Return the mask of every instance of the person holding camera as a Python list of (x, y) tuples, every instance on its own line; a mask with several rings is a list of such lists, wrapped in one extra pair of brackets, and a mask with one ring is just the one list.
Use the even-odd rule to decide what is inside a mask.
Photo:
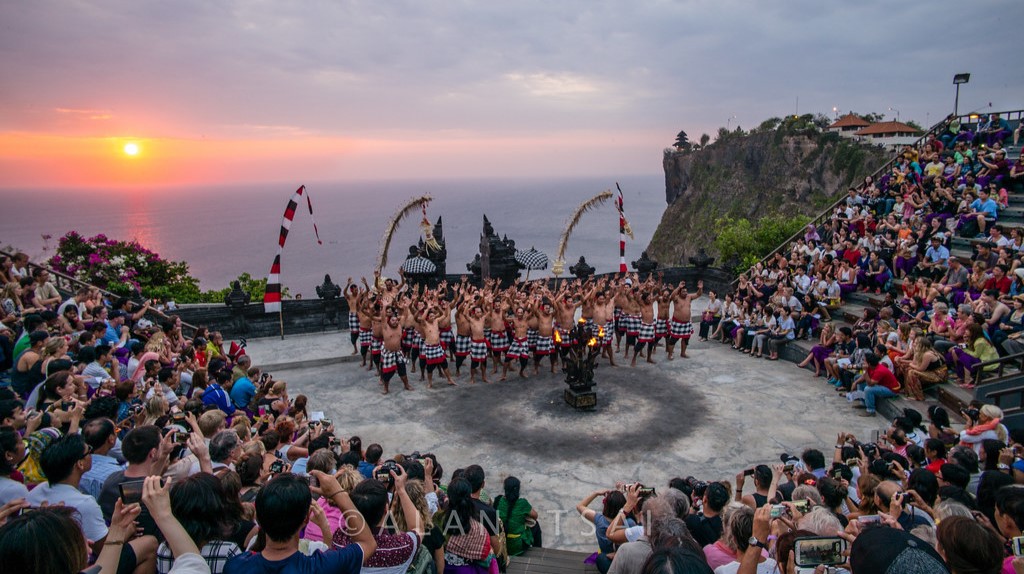
[(247, 552), (230, 559), (225, 566), (223, 574), (240, 574), (290, 572), (331, 572), (343, 574), (356, 574), (378, 548), (372, 533), (348, 493), (343, 491), (334, 476), (312, 469), (309, 473), (318, 481), (321, 491), (339, 507), (346, 518), (345, 532), (352, 541), (344, 547), (314, 552), (308, 556), (299, 551), (299, 538), (301, 530), (309, 524), (313, 503), (308, 481), (290, 473), (283, 473), (271, 479), (258, 493), (255, 502), (257, 520), (266, 539), (265, 547), (259, 552)]

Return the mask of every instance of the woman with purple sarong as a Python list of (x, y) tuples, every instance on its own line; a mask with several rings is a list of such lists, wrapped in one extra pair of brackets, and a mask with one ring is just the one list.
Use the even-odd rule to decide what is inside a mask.
[(824, 325), (819, 335), (819, 343), (813, 347), (804, 360), (797, 365), (802, 368), (813, 362), (815, 369), (815, 376), (820, 376), (825, 359), (831, 355), (838, 339), (834, 325), (830, 323)]

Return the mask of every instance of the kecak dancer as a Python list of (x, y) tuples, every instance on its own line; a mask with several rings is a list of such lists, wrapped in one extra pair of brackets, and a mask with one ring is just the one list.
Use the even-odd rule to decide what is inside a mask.
[[(381, 353), (381, 384), (385, 395), (389, 393), (389, 382), (397, 372), (402, 381), (405, 389), (410, 391), (414, 390), (409, 383), (406, 370), (406, 359), (401, 347), (403, 333), (402, 322), (397, 309), (393, 309), (387, 313), (386, 320), (382, 326), (383, 338), (383, 347)], [(398, 305), (408, 305), (408, 298)]]
[(509, 304), (506, 302), (505, 297), (495, 293), (495, 298), (490, 310), (488, 321), (490, 329), (490, 349), (494, 360), (492, 374), (496, 374), (498, 365), (504, 362), (501, 355), (510, 349), (510, 342), (507, 331), (507, 326), (505, 322), (505, 315), (510, 309)]
[(423, 335), (423, 344), (421, 350), (421, 356), (425, 362), (428, 388), (432, 388), (434, 370), (438, 370), (447, 380), (448, 384), (452, 386), (456, 385), (449, 372), (448, 363), (445, 352), (440, 342), (439, 323), (441, 312), (435, 302), (429, 303), (425, 311), (417, 317), (417, 324)]
[[(513, 330), (513, 339), (505, 357), (503, 374), (500, 380), (504, 382), (507, 378), (507, 374), (512, 361), (518, 360), (520, 364), (519, 375), (522, 378), (527, 378), (525, 371), (527, 365), (530, 357), (528, 342), (528, 317), (527, 308), (518, 304), (511, 319)], [(532, 307), (530, 311), (532, 314)]]
[(656, 322), (654, 308), (656, 286), (649, 279), (640, 286), (639, 294), (640, 312), (640, 325), (638, 337), (631, 363), (635, 367), (638, 356), (643, 354), (646, 347), (646, 362), (655, 363), (651, 356), (656, 343)]
[(344, 292), (344, 296), (347, 302), (348, 310), (348, 323), (350, 331), (350, 337), (353, 348), (352, 355), (356, 355), (359, 351), (359, 335), (360, 331), (359, 322), (359, 318), (357, 310), (359, 305), (360, 291), (357, 285), (354, 284), (353, 279), (349, 276)]
[(699, 298), (703, 292), (703, 281), (698, 281), (698, 290), (692, 294), (687, 292), (685, 281), (681, 281), (672, 294), (673, 311), (670, 326), (670, 337), (666, 344), (666, 350), (669, 361), (673, 359), (673, 350), (676, 340), (680, 345), (680, 358), (687, 358), (686, 352), (689, 340), (694, 331), (691, 321), (691, 304), (693, 300)]

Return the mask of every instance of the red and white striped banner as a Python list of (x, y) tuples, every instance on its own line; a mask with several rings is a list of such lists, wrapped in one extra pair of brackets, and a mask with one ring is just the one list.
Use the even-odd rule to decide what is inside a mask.
[(279, 234), (278, 248), (269, 273), (263, 301), (265, 313), (279, 312), (281, 308), (281, 285), (280, 281), (281, 261), (281, 255), (296, 211), (304, 193), (318, 245), (322, 245), (317, 226), (313, 217), (313, 210), (310, 197), (304, 185), (298, 188), (287, 204), (283, 217)]
[(616, 186), (618, 191), (618, 195), (616, 201), (616, 205), (619, 217), (619, 252), (620, 257), (619, 272), (625, 274), (627, 270), (625, 254), (626, 234), (626, 221), (624, 214), (623, 193), (617, 181)]

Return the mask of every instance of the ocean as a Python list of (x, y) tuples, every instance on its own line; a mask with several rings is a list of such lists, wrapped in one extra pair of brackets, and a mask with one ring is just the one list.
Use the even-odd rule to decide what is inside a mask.
[[(606, 189), (615, 189), (615, 178), (598, 178), (334, 182), (306, 184), (323, 245), (317, 245), (306, 206), (299, 205), (282, 257), (282, 282), (294, 296), (315, 297), (314, 287), (328, 274), (342, 286), (347, 278), (372, 275), (384, 229), (391, 216), (412, 197), (428, 194), (434, 198), (426, 212), (432, 223), (443, 217), (448, 273), (464, 273), (478, 250), (483, 215), (487, 215), (497, 234), (514, 239), (519, 249), (537, 248), (554, 261), (558, 240), (570, 215), (580, 203)], [(72, 230), (90, 236), (101, 233), (115, 239), (134, 239), (167, 259), (186, 261), (204, 289), (221, 289), (242, 272), (265, 278), (275, 254), (282, 212), (299, 184), (261, 184), (103, 191), (75, 189), (0, 190), (4, 207), (0, 229), (0, 245), (24, 251), (37, 261), (52, 255), (59, 237)], [(625, 211), (636, 238), (627, 241), (627, 262), (637, 259), (648, 244), (666, 207), (663, 174), (618, 177), (624, 193)], [(568, 243), (566, 269), (582, 255), (601, 273), (618, 270), (618, 218), (612, 200), (585, 216)], [(392, 277), (421, 233), (419, 212), (403, 221), (394, 238), (384, 274)], [(549, 270), (531, 272), (530, 278), (551, 276)]]

